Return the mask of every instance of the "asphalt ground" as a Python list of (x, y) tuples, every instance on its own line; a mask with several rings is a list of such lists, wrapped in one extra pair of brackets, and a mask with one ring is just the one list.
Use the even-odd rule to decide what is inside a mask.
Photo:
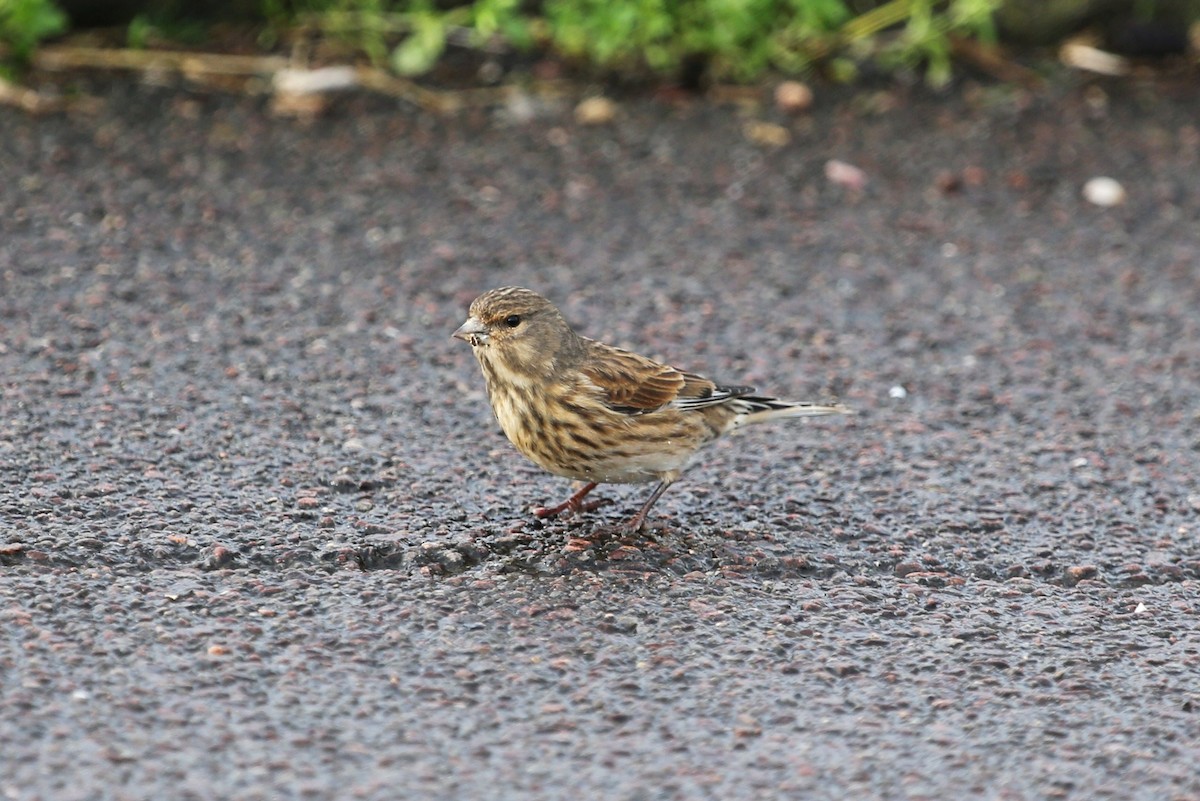
[[(0, 112), (0, 791), (2, 799), (947, 799), (1200, 799), (1200, 87), (1171, 79), (1107, 81), (1060, 73), (1041, 92), (967, 83), (942, 96), (911, 88), (819, 90), (811, 113), (787, 118), (764, 104), (750, 116), (786, 128), (791, 142), (774, 148), (747, 135), (746, 109), (683, 96), (623, 98), (612, 124), (581, 127), (565, 101), (539, 98), (439, 117), (371, 96), (348, 95), (310, 124), (272, 117), (264, 100), (82, 77), (102, 102), (95, 115)], [(475, 294), (502, 284), (524, 284), (552, 298), (582, 333), (790, 399), (842, 399), (859, 414), (753, 429), (721, 443), (656, 506), (646, 535), (615, 533), (650, 487), (604, 488), (616, 503), (588, 516), (537, 523), (529, 508), (564, 498), (571, 485), (527, 465), (497, 431), (469, 348), (450, 338)], [(1089, 204), (1080, 191), (1096, 175), (1118, 179), (1127, 199), (1111, 209)], [(856, 189), (825, 177), (830, 159), (861, 167), (868, 181)]]

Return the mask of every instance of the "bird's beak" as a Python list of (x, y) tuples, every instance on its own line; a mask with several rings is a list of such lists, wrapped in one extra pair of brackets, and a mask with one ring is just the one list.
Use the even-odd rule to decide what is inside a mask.
[(451, 335), (472, 345), (485, 344), (488, 340), (487, 329), (478, 318), (471, 316)]

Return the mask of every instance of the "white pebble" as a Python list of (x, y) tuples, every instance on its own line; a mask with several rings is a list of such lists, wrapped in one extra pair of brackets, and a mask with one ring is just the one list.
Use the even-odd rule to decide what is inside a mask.
[(906, 388), (901, 385), (895, 385), (890, 388), (888, 392), (890, 398), (897, 399), (902, 399), (906, 398), (908, 394)]
[(351, 88), (357, 84), (357, 73), (353, 67), (345, 66), (332, 66), (313, 70), (289, 68), (281, 69), (273, 75), (273, 83), (276, 90), (283, 93), (299, 95), (325, 92), (334, 90)]
[(1092, 204), (1103, 207), (1112, 207), (1123, 203), (1126, 198), (1126, 193), (1122, 185), (1114, 179), (1107, 177), (1095, 177), (1086, 182), (1082, 191), (1083, 197)]
[(826, 162), (825, 169), (825, 176), (830, 182), (859, 192), (864, 188), (868, 181), (867, 173), (858, 167), (842, 161), (834, 159)]
[(1130, 71), (1130, 64), (1129, 60), (1118, 55), (1101, 50), (1088, 44), (1076, 41), (1068, 42), (1061, 47), (1059, 56), (1062, 62), (1072, 67), (1104, 75), (1119, 76), (1127, 75)]

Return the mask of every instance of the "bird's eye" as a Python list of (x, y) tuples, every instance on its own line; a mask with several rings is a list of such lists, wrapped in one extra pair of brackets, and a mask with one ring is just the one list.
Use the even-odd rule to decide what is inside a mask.
[(506, 317), (503, 322), (508, 328), (515, 328), (519, 326), (521, 322), (521, 316), (513, 314)]

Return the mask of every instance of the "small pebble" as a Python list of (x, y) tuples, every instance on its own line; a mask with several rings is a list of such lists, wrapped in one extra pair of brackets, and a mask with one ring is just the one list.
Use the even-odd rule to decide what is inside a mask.
[(774, 147), (781, 147), (787, 145), (791, 140), (791, 135), (785, 127), (774, 123), (758, 121), (749, 121), (743, 129), (746, 138), (756, 144)]
[(1060, 48), (1060, 59), (1064, 64), (1079, 69), (1104, 75), (1119, 76), (1127, 75), (1131, 69), (1129, 60), (1119, 55), (1102, 50), (1081, 41), (1069, 41)]
[(517, 90), (509, 94), (505, 106), (505, 111), (512, 122), (520, 124), (528, 123), (538, 117), (538, 107), (534, 100), (529, 94), (522, 91)]
[(612, 121), (616, 115), (617, 107), (613, 101), (603, 96), (598, 96), (585, 99), (576, 106), (574, 113), (576, 121), (582, 125), (599, 125), (606, 124)]
[(345, 66), (332, 66), (312, 70), (302, 69), (282, 69), (275, 73), (272, 81), (276, 91), (287, 94), (303, 95), (351, 88), (357, 84), (357, 73), (353, 67)]
[(1126, 200), (1126, 191), (1118, 181), (1108, 177), (1096, 177), (1086, 182), (1082, 191), (1083, 197), (1092, 204), (1103, 207), (1111, 207), (1119, 205)]
[(777, 108), (786, 113), (798, 113), (809, 109), (812, 105), (814, 97), (812, 90), (805, 83), (790, 80), (779, 83), (774, 91), (774, 97)]
[(829, 160), (824, 167), (825, 176), (831, 183), (858, 191), (862, 190), (868, 182), (868, 177), (865, 171), (851, 164), (838, 160)]

